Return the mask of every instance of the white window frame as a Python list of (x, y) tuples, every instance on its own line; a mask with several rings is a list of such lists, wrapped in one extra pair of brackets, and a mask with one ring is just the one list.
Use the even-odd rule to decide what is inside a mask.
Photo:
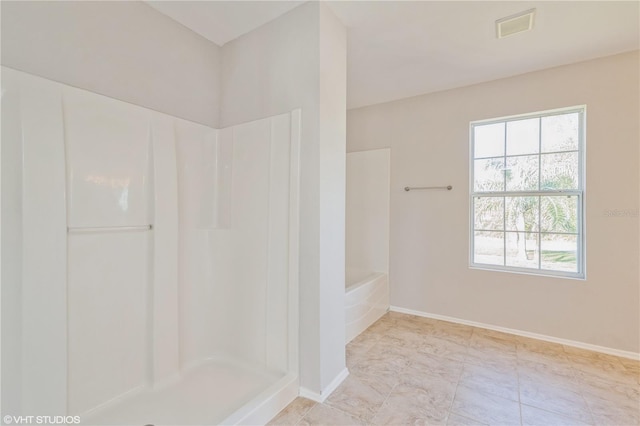
[[(585, 214), (586, 208), (585, 185), (586, 133), (586, 105), (575, 106), (484, 120), (470, 121), (469, 136), (470, 145), (469, 156), (469, 195), (470, 226), (469, 239), (469, 262), (470, 268), (497, 271), (586, 280), (586, 257)], [(579, 134), (578, 147), (578, 189), (572, 190), (505, 191), (495, 191), (475, 192), (474, 153), (474, 128), (478, 126), (534, 118), (538, 118), (569, 113), (578, 113), (579, 120), (578, 127)], [(577, 196), (577, 251), (576, 256), (577, 272), (546, 270), (541, 268), (541, 251), (538, 256), (538, 268), (519, 267), (506, 265), (506, 234), (505, 238), (504, 265), (499, 265), (478, 263), (474, 262), (475, 227), (474, 198), (484, 196), (506, 197), (513, 196), (543, 196), (545, 195), (564, 195)], [(544, 233), (538, 228), (538, 250), (540, 250), (540, 236)], [(508, 158), (505, 150), (504, 157)]]

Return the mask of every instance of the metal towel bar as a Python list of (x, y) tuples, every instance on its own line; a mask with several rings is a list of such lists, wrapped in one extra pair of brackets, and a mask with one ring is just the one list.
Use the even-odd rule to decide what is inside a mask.
[(420, 187), (410, 187), (408, 186), (404, 188), (405, 191), (418, 190), (431, 190), (444, 189), (449, 190), (449, 191), (453, 189), (453, 186), (449, 185), (447, 186), (440, 186)]

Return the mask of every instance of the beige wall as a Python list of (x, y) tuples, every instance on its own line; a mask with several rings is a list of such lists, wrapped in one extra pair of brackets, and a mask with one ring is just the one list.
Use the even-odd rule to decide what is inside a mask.
[(141, 2), (137, 1), (2, 1), (2, 65), (186, 119), (218, 128), (219, 111), (220, 48), (216, 45)]
[[(391, 147), (391, 235), (390, 260), (391, 304), (399, 307), (638, 353), (640, 344), (639, 228), (637, 212), (639, 205), (639, 74), (639, 56), (637, 51), (462, 88), (353, 110), (348, 113), (348, 151)], [(576, 280), (469, 269), (469, 121), (478, 120), (582, 104), (587, 104), (586, 163), (586, 232), (587, 280)], [(452, 192), (406, 192), (401, 189), (408, 185), (449, 185), (455, 186)], [(630, 210), (627, 217), (608, 217), (605, 210)]]

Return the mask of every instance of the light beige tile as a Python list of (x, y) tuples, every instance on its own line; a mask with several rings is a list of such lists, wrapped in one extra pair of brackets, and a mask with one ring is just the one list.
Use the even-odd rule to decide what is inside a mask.
[(597, 423), (607, 422), (608, 423), (618, 422), (618, 424), (640, 424), (640, 386), (634, 383), (628, 384), (624, 384), (614, 380), (605, 380), (597, 376), (588, 377), (584, 374), (581, 378), (583, 381), (583, 388), (582, 393), (593, 415), (594, 419)]
[(316, 404), (303, 418), (298, 424), (301, 426), (314, 426), (316, 425), (339, 426), (364, 425), (364, 422), (340, 410), (324, 404)]
[[(398, 313), (388, 313), (347, 346), (347, 360), (351, 375), (326, 403), (313, 406), (299, 424), (358, 424), (366, 422), (373, 424), (519, 424), (521, 416), (525, 424), (584, 424), (623, 425), (640, 423), (638, 411), (640, 388), (640, 363), (633, 361), (493, 331)], [(287, 417), (286, 409), (278, 416), (282, 419), (294, 421), (298, 415), (294, 406)], [(517, 398), (524, 404), (521, 412)], [(513, 396), (517, 389), (519, 398)]]
[(624, 403), (586, 397), (594, 420), (594, 423), (598, 425), (636, 425), (640, 424), (640, 402), (636, 401), (632, 403)]
[(386, 400), (386, 395), (381, 394), (374, 388), (365, 383), (358, 376), (350, 375), (329, 397), (325, 402), (325, 404), (338, 409), (352, 416), (360, 419), (366, 422), (371, 420), (382, 404)]
[(377, 343), (380, 338), (385, 333), (379, 333), (370, 331), (371, 329), (370, 327), (369, 329), (355, 337), (351, 340), (347, 346), (357, 346), (370, 348), (376, 343)]
[(392, 425), (413, 425), (417, 426), (428, 425), (428, 421), (420, 408), (409, 404), (397, 403), (396, 405), (384, 404), (380, 410), (372, 420), (370, 424), (383, 426)]
[(458, 361), (465, 361), (467, 350), (466, 344), (458, 343), (443, 339), (438, 338), (434, 336), (428, 336), (423, 343), (423, 344), (416, 348), (418, 352), (420, 352), (438, 356)]
[(620, 358), (620, 361), (623, 365), (626, 368), (630, 371), (640, 374), (640, 361), (626, 358)]
[(519, 347), (528, 348), (532, 350), (542, 350), (546, 352), (565, 352), (564, 347), (562, 344), (537, 339), (524, 336), (514, 336), (517, 342)]
[(364, 353), (359, 353), (353, 350), (349, 350), (348, 347), (345, 351), (346, 355), (346, 360), (345, 358), (346, 366), (349, 370), (350, 370), (362, 362), (361, 355)]
[(367, 369), (371, 369), (375, 371), (385, 371), (398, 373), (408, 366), (411, 353), (410, 348), (395, 345), (386, 340), (382, 340), (375, 345), (365, 354), (363, 355), (361, 360), (357, 365)]
[(456, 324), (441, 322), (441, 324), (435, 324), (430, 336), (460, 344), (467, 345), (473, 332), (472, 328), (467, 326), (461, 326)]
[(405, 424), (441, 424), (446, 422), (447, 415), (453, 398), (453, 387), (446, 387), (447, 382), (435, 383), (428, 389), (406, 384), (400, 384), (394, 388), (376, 415), (373, 420), (373, 424), (382, 425)]
[(629, 374), (630, 377), (635, 378), (636, 383), (640, 384), (640, 361), (633, 360), (621, 358), (621, 362)]
[(602, 413), (597, 412), (593, 414), (595, 424), (598, 425), (628, 426), (637, 426), (640, 422), (636, 415), (630, 415), (624, 411), (620, 412), (616, 411), (608, 410), (606, 412)]
[(484, 394), (472, 389), (459, 385), (452, 405), (451, 412), (474, 420), (480, 423), (502, 425), (520, 425), (520, 403), (503, 398), (494, 395)]
[[(517, 364), (507, 363), (502, 364), (484, 364), (477, 366), (477, 367), (489, 369), (493, 372), (498, 374), (509, 375), (516, 375), (517, 377), (518, 369)], [(469, 363), (465, 363), (465, 368), (471, 372), (471, 369), (476, 367), (474, 364)]]
[(569, 359), (572, 363), (573, 368), (577, 370), (578, 374), (582, 373), (582, 375), (586, 374), (594, 376), (598, 376), (606, 380), (612, 380), (624, 383), (636, 383), (637, 381), (636, 377), (626, 369), (618, 359), (605, 359), (595, 356), (591, 357), (569, 356)]
[(383, 316), (383, 318), (379, 320), (373, 324), (364, 332), (355, 338), (354, 340), (363, 335), (367, 338), (375, 338), (388, 333), (395, 328), (395, 320), (385, 320)]
[[(402, 337), (398, 336), (395, 329), (394, 331), (380, 336), (375, 346), (377, 345), (376, 352), (387, 353), (392, 353), (401, 354), (406, 350), (405, 346), (406, 346), (405, 342)], [(416, 338), (417, 341), (421, 338)]]
[(526, 359), (518, 359), (518, 374), (521, 379), (531, 381), (537, 381), (543, 383), (548, 383), (549, 385), (556, 384), (568, 388), (572, 388), (578, 393), (581, 385), (577, 379), (577, 373), (573, 368), (568, 360), (559, 360), (555, 363), (547, 361), (545, 362), (539, 362)]
[(466, 364), (472, 364), (484, 366), (490, 366), (497, 369), (501, 367), (507, 367), (513, 369), (517, 369), (518, 361), (517, 357), (515, 353), (505, 352), (498, 349), (485, 347), (486, 348), (477, 348), (469, 347), (466, 354), (465, 361)]
[(561, 364), (570, 365), (571, 363), (567, 355), (563, 353), (557, 352), (546, 352), (548, 353), (523, 350), (518, 347), (517, 353), (517, 357), (519, 362), (524, 361), (531, 361), (540, 363), (544, 364), (561, 365)]
[(566, 354), (562, 345), (554, 343), (537, 340), (519, 336), (517, 339), (517, 351), (519, 359), (529, 359), (540, 362), (548, 360), (552, 362), (559, 358), (562, 359), (566, 359), (567, 354)]
[(486, 425), (476, 420), (470, 419), (459, 415), (454, 413), (450, 413), (447, 420), (447, 426), (486, 426)]
[(592, 418), (589, 409), (582, 395), (573, 388), (563, 387), (557, 383), (553, 383), (529, 380), (521, 377), (519, 381), (520, 387), (520, 402), (524, 404), (562, 415), (580, 420), (587, 423), (592, 423)]
[(421, 324), (427, 324), (433, 326), (438, 325), (439, 321), (435, 319), (427, 317), (415, 316), (410, 316), (409, 321), (414, 322)]
[(602, 353), (584, 349), (571, 346), (564, 345), (563, 348), (564, 352), (570, 357), (578, 357), (590, 359), (606, 361), (616, 363), (621, 363), (621, 358), (613, 355)]
[(445, 358), (430, 354), (417, 352), (413, 354), (410, 359), (410, 365), (404, 370), (403, 375), (418, 376), (435, 377), (447, 380), (454, 383), (458, 381), (463, 368), (463, 363), (458, 361)]
[(392, 311), (388, 311), (377, 321), (381, 322), (386, 321), (394, 321), (393, 314), (393, 312)]
[(502, 357), (507, 357), (514, 360), (517, 360), (517, 354), (516, 347), (509, 344), (505, 345), (501, 345), (489, 339), (479, 338), (470, 339), (468, 346), (468, 353), (475, 353), (496, 354)]
[(433, 324), (439, 327), (440, 328), (445, 328), (462, 330), (467, 331), (468, 331), (471, 335), (476, 328), (476, 327), (449, 321), (433, 319)]
[(635, 402), (640, 404), (640, 385), (634, 382), (624, 383), (614, 380), (603, 379), (602, 377), (582, 373), (577, 377), (580, 384), (581, 391), (586, 398), (591, 397), (595, 397), (607, 400), (626, 402)]
[(397, 348), (403, 348), (412, 350), (423, 343), (431, 333), (429, 330), (413, 330), (401, 327), (397, 327), (388, 335), (381, 337), (380, 341)]
[(415, 320), (416, 316), (398, 312), (392, 311), (390, 311), (382, 317), (387, 319), (392, 320), (396, 322), (401, 321), (410, 321)]
[(515, 340), (507, 340), (490, 335), (487, 335), (482, 333), (474, 332), (474, 333), (469, 340), (469, 348), (483, 349), (490, 348), (515, 355), (516, 353), (517, 344)]
[(516, 369), (510, 368), (498, 367), (498, 368), (485, 365), (482, 366), (466, 363), (458, 384), (481, 393), (491, 394), (515, 401), (519, 401), (518, 375)]
[(431, 398), (429, 401), (435, 402), (439, 401), (437, 405), (439, 409), (446, 401), (452, 402), (454, 396), (457, 384), (457, 379), (453, 380), (449, 378), (445, 378), (422, 374), (417, 371), (412, 371), (410, 367), (400, 377), (399, 383), (395, 389), (396, 393), (394, 395), (403, 390), (412, 389), (419, 389), (427, 393), (425, 394), (419, 394)]
[(425, 331), (433, 328), (436, 323), (436, 321), (429, 318), (414, 316), (408, 316), (404, 317), (395, 319), (395, 325), (397, 329), (404, 329), (413, 330), (419, 332)]
[(517, 344), (518, 340), (516, 335), (506, 333), (498, 331), (476, 327), (473, 330), (473, 335), (484, 336), (489, 337), (503, 341), (510, 342)]
[(350, 368), (364, 361), (369, 353), (370, 353), (377, 340), (369, 342), (363, 343), (358, 342), (357, 344), (353, 342), (348, 344), (345, 349), (346, 353), (346, 357), (347, 367)]
[(368, 385), (377, 391), (377, 392), (386, 397), (399, 382), (400, 375), (398, 373), (387, 371), (377, 371), (369, 369), (365, 366), (360, 365), (350, 369), (350, 375), (358, 378), (362, 382)]
[(316, 403), (315, 402), (302, 397), (298, 397), (284, 409), (273, 419), (267, 424), (272, 425), (296, 425)]
[[(380, 378), (381, 382), (386, 384), (385, 387), (391, 386), (392, 387), (396, 385), (400, 376), (405, 369), (406, 368), (391, 368), (383, 361), (372, 361), (367, 363), (363, 363), (349, 369), (350, 374), (357, 376), (366, 381), (377, 378)], [(381, 393), (385, 393), (384, 391), (380, 391)]]
[(586, 423), (578, 419), (571, 418), (537, 408), (522, 404), (521, 406), (522, 426), (540, 426), (544, 425), (563, 426), (587, 426), (591, 423)]

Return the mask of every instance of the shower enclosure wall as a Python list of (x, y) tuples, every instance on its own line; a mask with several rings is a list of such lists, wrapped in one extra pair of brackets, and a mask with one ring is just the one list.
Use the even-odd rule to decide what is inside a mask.
[(268, 420), (297, 395), (298, 165), (300, 110), (219, 130), (2, 67), (2, 373), (2, 415), (79, 415), (82, 424), (213, 424), (260, 423)]

